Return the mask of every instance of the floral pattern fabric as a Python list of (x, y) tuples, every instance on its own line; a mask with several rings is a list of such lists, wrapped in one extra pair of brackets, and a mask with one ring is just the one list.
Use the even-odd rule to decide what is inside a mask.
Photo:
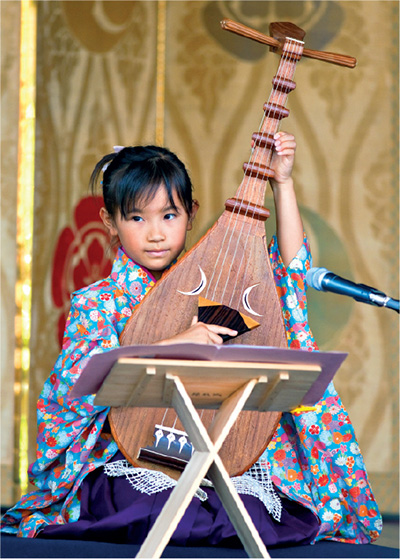
[[(155, 283), (154, 279), (119, 248), (110, 276), (74, 293), (71, 299), (71, 310), (67, 321), (62, 351), (40, 396), (37, 410), (38, 432), (36, 461), (29, 467), (29, 479), (38, 489), (24, 496), (2, 519), (2, 531), (33, 538), (46, 524), (72, 522), (80, 517), (79, 488), (86, 474), (107, 463), (119, 447), (102, 431), (109, 409), (93, 405), (94, 395), (72, 400), (67, 395), (91, 356), (118, 346), (120, 336), (135, 307)], [(305, 505), (317, 514), (321, 522), (318, 539), (326, 538), (357, 543), (366, 543), (377, 538), (381, 529), (381, 518), (368, 482), (364, 464), (349, 418), (332, 384), (312, 411), (284, 414), (271, 442), (259, 461), (261, 465), (268, 468), (273, 482), (281, 493)], [(280, 299), (290, 348), (312, 351), (318, 349), (308, 326), (305, 275), (312, 264), (307, 239), (287, 269), (283, 266), (275, 236), (268, 247), (277, 289)]]
[[(312, 410), (282, 414), (282, 419), (269, 445), (258, 461), (270, 470), (271, 479), (280, 492), (317, 512), (321, 524), (317, 540), (326, 539), (350, 543), (368, 543), (377, 539), (382, 529), (382, 520), (369, 483), (365, 466), (350, 419), (332, 383), (330, 383), (323, 397)], [(306, 292), (304, 284), (305, 274), (312, 265), (307, 240), (287, 269), (283, 266), (275, 236), (269, 248), (272, 265), (278, 293), (280, 297), (289, 347), (293, 349), (318, 350), (308, 324)]]

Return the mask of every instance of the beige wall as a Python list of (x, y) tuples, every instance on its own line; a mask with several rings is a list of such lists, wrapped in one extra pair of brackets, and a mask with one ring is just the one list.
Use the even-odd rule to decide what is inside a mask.
[[(398, 7), (396, 2), (355, 1), (344, 2), (286, 2), (166, 1), (165, 55), (165, 144), (183, 158), (190, 170), (201, 207), (191, 241), (195, 241), (220, 214), (225, 199), (233, 195), (242, 177), (241, 164), (248, 159), (251, 135), (258, 127), (279, 59), (266, 48), (219, 29), (219, 20), (226, 16), (268, 33), (268, 23), (289, 20), (306, 29), (306, 48), (351, 54), (359, 61), (354, 71), (303, 58), (296, 71), (297, 88), (289, 97), (290, 116), (282, 127), (295, 133), (298, 143), (295, 178), (298, 196), (313, 249), (314, 264), (380, 289), (398, 299), (398, 182), (397, 169)], [(73, 212), (78, 201), (87, 194), (87, 182), (93, 166), (114, 145), (154, 142), (156, 129), (157, 47), (162, 47), (162, 24), (158, 18), (163, 2), (101, 2), (43, 1), (38, 3), (37, 142), (33, 276), (31, 410), (57, 355), (58, 343), (56, 333), (59, 315), (51, 296), (52, 265), (58, 237), (65, 227), (75, 228)], [(383, 511), (397, 512), (398, 446), (398, 322), (394, 311), (367, 306), (338, 296), (310, 292), (310, 322), (322, 349), (350, 353), (335, 382), (354, 423), (377, 498)], [(31, 420), (30, 441), (34, 450), (35, 427)], [(274, 229), (271, 219), (267, 226), (269, 236)]]

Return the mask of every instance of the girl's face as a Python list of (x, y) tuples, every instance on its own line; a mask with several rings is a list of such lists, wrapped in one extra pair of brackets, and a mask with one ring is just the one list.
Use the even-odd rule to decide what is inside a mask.
[(144, 201), (139, 200), (136, 207), (127, 215), (127, 219), (123, 219), (119, 211), (115, 219), (111, 218), (105, 208), (102, 208), (100, 215), (109, 232), (113, 237), (117, 236), (127, 255), (139, 265), (145, 268), (158, 280), (161, 276), (163, 271), (177, 258), (184, 248), (187, 231), (192, 228), (192, 222), (197, 210), (197, 204), (193, 205), (192, 216), (188, 215), (178, 197), (174, 193), (173, 198), (176, 208), (172, 207), (165, 188), (160, 187), (152, 200)]

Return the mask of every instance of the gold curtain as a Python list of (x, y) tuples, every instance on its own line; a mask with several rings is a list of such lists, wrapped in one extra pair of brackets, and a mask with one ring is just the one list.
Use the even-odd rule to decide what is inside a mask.
[[(296, 72), (297, 89), (289, 96), (290, 116), (282, 126), (296, 135), (298, 146), (294, 179), (307, 231), (312, 244), (315, 266), (323, 266), (345, 277), (373, 286), (398, 299), (398, 176), (397, 171), (398, 89), (398, 3), (393, 1), (282, 2), (274, 1), (84, 1), (43, 1), (38, 3), (37, 83), (37, 144), (35, 190), (35, 219), (32, 282), (33, 286), (30, 393), (30, 460), (34, 455), (36, 398), (58, 355), (57, 324), (63, 308), (55, 305), (51, 287), (57, 242), (64, 229), (77, 235), (76, 206), (87, 194), (88, 179), (95, 162), (113, 146), (161, 141), (180, 156), (188, 166), (201, 207), (189, 243), (195, 242), (217, 218), (227, 197), (232, 196), (241, 180), (243, 162), (248, 159), (251, 134), (257, 129), (279, 59), (268, 48), (221, 30), (218, 22), (226, 16), (267, 33), (270, 21), (292, 21), (307, 31), (305, 40), (307, 48), (350, 54), (359, 60), (354, 71), (303, 58)], [(364, 305), (335, 295), (310, 292), (310, 322), (322, 350), (348, 351), (349, 356), (334, 380), (355, 426), (377, 499), (383, 512), (398, 512), (398, 332), (397, 316), (392, 311)], [(268, 236), (273, 233), (273, 219), (267, 222)]]

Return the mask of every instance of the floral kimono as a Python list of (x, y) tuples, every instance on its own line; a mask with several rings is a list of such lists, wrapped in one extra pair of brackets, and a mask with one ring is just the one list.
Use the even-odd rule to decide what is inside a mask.
[[(120, 247), (116, 256), (110, 276), (74, 293), (65, 331), (62, 350), (38, 400), (38, 431), (36, 460), (29, 468), (29, 479), (38, 489), (24, 496), (2, 519), (2, 531), (33, 538), (44, 527), (50, 524), (63, 524), (78, 520), (80, 512), (80, 486), (88, 473), (105, 465), (118, 451), (117, 444), (102, 431), (109, 409), (93, 405), (94, 395), (71, 400), (68, 394), (91, 356), (119, 346), (119, 338), (135, 307), (155, 283), (154, 278), (129, 258)], [(261, 467), (268, 468), (272, 481), (280, 494), (300, 503), (318, 515), (320, 527), (317, 539), (331, 539), (344, 542), (367, 543), (376, 539), (381, 531), (381, 518), (369, 484), (363, 460), (348, 415), (331, 383), (321, 399), (312, 410), (284, 414), (271, 442), (259, 460)], [(286, 269), (283, 265), (274, 236), (269, 247), (270, 258), (284, 318), (289, 348), (311, 351), (318, 350), (308, 325), (304, 277), (311, 264), (311, 257), (306, 237), (298, 253)]]

